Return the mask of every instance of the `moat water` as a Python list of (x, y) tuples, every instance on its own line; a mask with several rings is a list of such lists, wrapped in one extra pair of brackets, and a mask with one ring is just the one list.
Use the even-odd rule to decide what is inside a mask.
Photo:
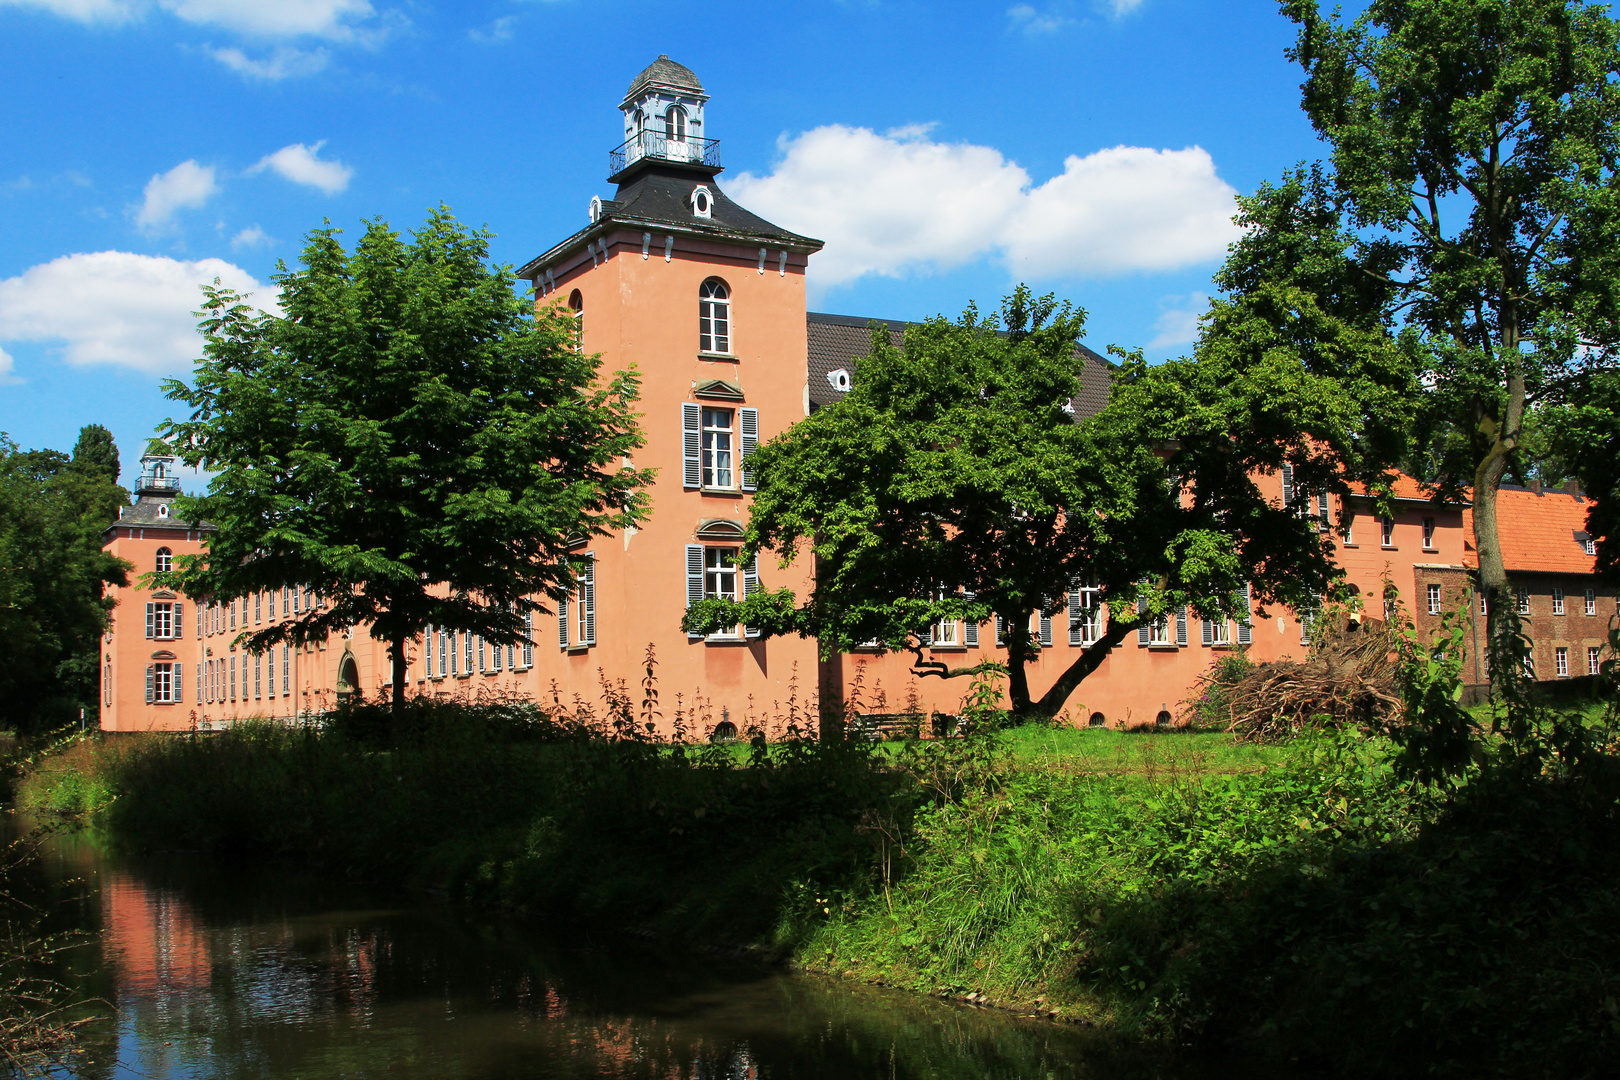
[(185, 857), (131, 858), (107, 853), (92, 835), (68, 832), (47, 838), (37, 870), (60, 892), (52, 918), (90, 934), (68, 961), (87, 990), (106, 1001), (105, 1017), (86, 1028), (71, 1074), (104, 1079), (274, 1078), (278, 1080), (580, 1078), (623, 1080), (809, 1080), (877, 1077), (995, 1080), (1196, 1078), (1256, 1075), (1237, 1063), (1195, 1064), (1110, 1045), (1089, 1031), (832, 979), (785, 973), (700, 953), (659, 949), (622, 936), (460, 910), (427, 897)]

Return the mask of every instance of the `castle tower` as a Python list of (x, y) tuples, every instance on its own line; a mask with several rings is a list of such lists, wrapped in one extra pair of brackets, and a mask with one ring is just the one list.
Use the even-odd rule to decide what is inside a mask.
[(817, 684), (815, 643), (791, 639), (760, 641), (743, 629), (707, 637), (686, 635), (678, 625), (689, 601), (716, 594), (741, 599), (758, 588), (792, 587), (802, 596), (810, 585), (808, 555), (788, 570), (740, 565), (737, 559), (754, 481), (747, 462), (754, 447), (808, 414), (805, 267), (821, 242), (787, 231), (732, 202), (715, 181), (722, 170), (718, 140), (710, 138), (705, 109), (709, 99), (695, 73), (662, 55), (633, 80), (620, 106), (626, 141), (608, 154), (613, 199), (591, 198), (585, 226), (517, 271), (533, 283), (538, 305), (565, 305), (576, 313), (585, 350), (601, 354), (604, 373), (635, 367), (642, 377), (641, 422), (647, 441), (633, 463), (658, 469), (651, 520), (640, 529), (592, 540), (580, 553), (592, 555), (593, 571), (546, 630), (534, 630), (552, 656), (534, 667), (568, 693), (595, 699), (599, 672), (633, 680), (649, 642), (656, 649), (665, 725), (672, 719), (674, 695), (701, 693), (709, 703), (691, 727), (697, 736), (744, 730), (751, 703), (757, 717), (768, 715), (773, 701), (787, 703), (796, 666), (798, 703), (807, 706)]

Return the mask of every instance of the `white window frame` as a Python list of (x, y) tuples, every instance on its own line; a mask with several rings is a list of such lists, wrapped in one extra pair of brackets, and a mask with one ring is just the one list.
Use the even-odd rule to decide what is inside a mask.
[(1173, 633), (1171, 613), (1165, 611), (1149, 622), (1149, 631), (1148, 646), (1153, 647), (1172, 647), (1176, 645)]
[(158, 548), (155, 554), (154, 565), (157, 573), (167, 573), (172, 571), (173, 565), (173, 555), (171, 549), (166, 546)]
[(1561, 585), (1552, 587), (1552, 595), (1553, 615), (1557, 616), (1561, 616), (1565, 614), (1565, 592)]
[(712, 490), (737, 490), (739, 477), (737, 445), (736, 409), (705, 406), (701, 408), (700, 417), (702, 488)]
[(1432, 517), (1424, 517), (1422, 521), (1422, 548), (1426, 551), (1432, 551), (1436, 550), (1434, 543), (1436, 531), (1436, 519)]
[(1587, 588), (1584, 593), (1583, 611), (1585, 616), (1595, 616), (1597, 612), (1596, 609), (1596, 590), (1591, 588)]
[(1601, 668), (1601, 647), (1589, 646), (1587, 650), (1588, 670), (1588, 674), (1593, 675), (1600, 674)]
[(1210, 621), (1211, 637), (1210, 645), (1215, 646), (1229, 646), (1234, 642), (1231, 627), (1231, 621), (1226, 619)]
[(1427, 613), (1431, 616), (1439, 615), (1441, 611), (1441, 586), (1437, 583), (1427, 583), (1426, 588), (1426, 599)]
[[(743, 567), (740, 561), (740, 548), (720, 545), (704, 545), (704, 599), (722, 598), (740, 602), (743, 598)], [(740, 624), (727, 630), (708, 635), (710, 640), (727, 640), (740, 639), (744, 632)], [(724, 583), (728, 575), (732, 591), (728, 593), (718, 586)], [(724, 564), (728, 554), (732, 561), (729, 567)]]
[[(1070, 608), (1073, 624), (1070, 628), (1070, 645), (1084, 648), (1093, 645), (1100, 638), (1101, 615), (1101, 589), (1095, 578), (1081, 578), (1077, 588), (1077, 602)], [(1071, 589), (1076, 589), (1075, 585), (1071, 584)]]
[(1583, 541), (1583, 549), (1586, 555), (1596, 556), (1596, 539), (1589, 536)]
[(1522, 616), (1531, 614), (1530, 591), (1526, 588), (1522, 587), (1518, 590), (1517, 599), (1517, 613)]
[(732, 324), (729, 286), (720, 278), (708, 278), (700, 285), (700, 353), (721, 356), (732, 356)]
[(1380, 529), (1381, 547), (1388, 549), (1395, 547), (1394, 538), (1394, 529), (1395, 523), (1393, 517), (1383, 515), (1380, 519)]
[(177, 693), (177, 682), (182, 676), (178, 671), (181, 665), (175, 662), (164, 661), (153, 664), (154, 680), (152, 702), (156, 704), (172, 704), (179, 703), (180, 697)]
[(1558, 677), (1569, 677), (1568, 647), (1558, 646), (1554, 648), (1555, 660), (1555, 672)]

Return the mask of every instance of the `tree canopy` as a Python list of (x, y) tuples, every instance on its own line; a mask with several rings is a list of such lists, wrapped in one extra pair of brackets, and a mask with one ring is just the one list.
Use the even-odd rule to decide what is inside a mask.
[(212, 525), (207, 556), (179, 560), (170, 582), (199, 597), (223, 599), (296, 584), (322, 595), (326, 604), (245, 637), (248, 648), (314, 640), (362, 623), (391, 645), (395, 706), (403, 697), (406, 643), (429, 625), (470, 632), (504, 644), (524, 638), (526, 617), (574, 584), (571, 542), (633, 524), (645, 517), (649, 473), (620, 464), (642, 442), (633, 410), (639, 383), (633, 370), (601, 378), (599, 357), (581, 352), (573, 315), (550, 307), (539, 310), (516, 294), (510, 269), (487, 267), (489, 232), (468, 230), (441, 206), (407, 242), (380, 220), (370, 222), (351, 254), (330, 225), (309, 234), (298, 269), (279, 273), (281, 316), (267, 316), (227, 289), (204, 288), (203, 352), (190, 385), (170, 380), (166, 392), (192, 409), (188, 418), (168, 422), (161, 431), (184, 462), (212, 472), (206, 495), (178, 500), (179, 515)]
[[(1489, 596), (1493, 635), (1513, 619), (1498, 535), (1495, 491), (1526, 446), (1526, 410), (1587, 384), (1581, 372), (1612, 365), (1620, 305), (1620, 254), (1613, 241), (1620, 229), (1620, 34), (1606, 9), (1572, 0), (1373, 0), (1354, 21), (1323, 17), (1315, 0), (1283, 0), (1282, 8), (1301, 28), (1291, 55), (1305, 70), (1302, 106), (1330, 150), (1331, 165), (1312, 194), (1325, 251), (1336, 245), (1350, 280), (1392, 336), (1405, 332), (1408, 351), (1421, 359), (1417, 468), (1443, 494), (1471, 493), (1482, 586)], [(1314, 283), (1300, 275), (1293, 282), (1309, 292)]]
[[(971, 306), (959, 320), (933, 319), (908, 327), (902, 348), (876, 330), (848, 395), (759, 448), (746, 548), (775, 551), (783, 563), (812, 554), (818, 568), (811, 597), (766, 589), (742, 603), (708, 599), (688, 610), (686, 628), (709, 631), (742, 622), (767, 634), (814, 636), (829, 654), (871, 642), (912, 653), (918, 676), (955, 677), (978, 668), (950, 668), (923, 658), (928, 626), (945, 619), (1004, 623), (1011, 706), (1023, 715), (1051, 716), (1131, 629), (1186, 607), (1211, 617), (1246, 616), (1245, 592), (1302, 606), (1333, 589), (1336, 572), (1316, 518), (1266, 500), (1254, 476), (1292, 464), (1304, 485), (1341, 488), (1358, 474), (1377, 480), (1408, 375), (1399, 354), (1386, 355), (1386, 371), (1328, 349), (1307, 358), (1285, 348), (1276, 330), (1241, 307), (1223, 308), (1204, 336), (1199, 360), (1150, 367), (1136, 354), (1116, 373), (1110, 405), (1099, 415), (1077, 422), (1069, 406), (1077, 391), (1084, 313), (1020, 287), (990, 319)], [(1039, 652), (1029, 630), (1035, 613), (1054, 614), (1080, 583), (1100, 588), (1108, 623), (1038, 700), (1030, 694), (1025, 667)]]
[[(0, 695), (6, 702), (7, 719), (26, 729), (68, 722), (82, 709), (96, 710), (101, 633), (107, 629), (112, 600), (104, 595), (105, 585), (125, 585), (129, 565), (102, 550), (102, 533), (115, 519), (128, 494), (107, 475), (103, 458), (87, 461), (54, 450), (22, 450), (0, 433), (0, 640), (6, 643), (9, 661), (0, 667)], [(81, 432), (80, 445), (99, 444), (106, 429), (94, 424)], [(113, 463), (118, 459), (109, 434), (105, 441)]]

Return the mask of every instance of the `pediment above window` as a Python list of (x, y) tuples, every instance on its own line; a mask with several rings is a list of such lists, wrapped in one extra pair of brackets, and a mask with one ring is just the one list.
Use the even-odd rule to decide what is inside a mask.
[(171, 591), (164, 590), (158, 591), (152, 594), (153, 600), (174, 600), (179, 599), (178, 594)]
[(156, 660), (173, 660), (177, 658), (174, 652), (167, 650), (160, 650), (151, 653), (151, 659)]
[(739, 402), (745, 400), (740, 384), (730, 381), (717, 379), (696, 383), (693, 392), (695, 397), (704, 399), (734, 401)]
[(704, 519), (700, 523), (696, 533), (697, 538), (707, 540), (723, 540), (740, 541), (744, 535), (744, 529), (741, 523), (727, 519)]

